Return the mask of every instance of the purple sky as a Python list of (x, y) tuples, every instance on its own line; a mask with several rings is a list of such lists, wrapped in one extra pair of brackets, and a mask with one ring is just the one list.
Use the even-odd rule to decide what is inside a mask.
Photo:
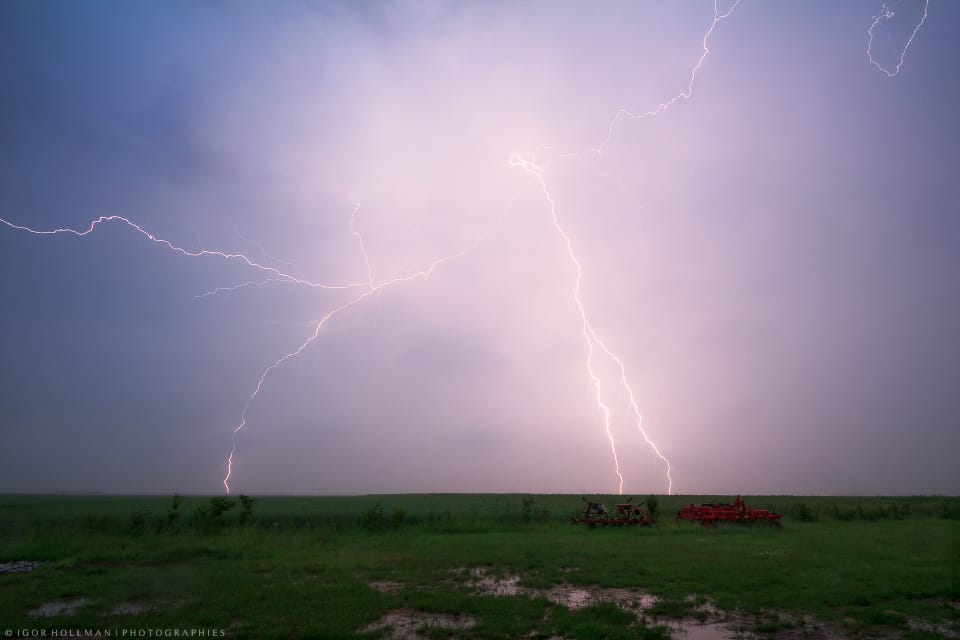
[[(234, 431), (263, 371), (312, 336), (321, 317), (364, 292), (368, 268), (351, 225), (362, 235), (374, 284), (409, 275), (467, 249), (423, 278), (386, 285), (331, 318), (308, 347), (268, 374), (237, 435), (230, 489), (247, 493), (361, 493), (383, 491), (617, 492), (620, 480), (587, 362), (588, 346), (574, 292), (577, 273), (539, 180), (510, 159), (534, 160), (582, 270), (580, 297), (594, 336), (593, 361), (626, 493), (667, 492), (666, 466), (642, 437), (616, 362), (598, 352), (600, 339), (622, 360), (648, 435), (670, 462), (675, 493), (956, 494), (960, 401), (960, 182), (956, 178), (960, 154), (959, 3), (933, 0), (897, 75), (890, 77), (867, 58), (868, 31), (880, 2), (764, 2), (744, 0), (716, 26), (691, 95), (651, 118), (620, 120), (600, 154), (560, 155), (598, 147), (619, 108), (642, 113), (685, 92), (715, 12), (713, 2), (436, 2), (218, 3), (27, 2), (0, 2), (0, 219), (37, 230), (86, 227), (98, 216), (119, 215), (186, 250), (234, 252), (311, 282), (362, 286), (333, 292), (284, 281), (196, 296), (271, 275), (235, 260), (178, 255), (119, 222), (105, 222), (87, 236), (38, 236), (0, 224), (0, 438), (4, 446), (0, 491), (221, 492)], [(879, 66), (892, 70), (924, 11), (924, 0), (903, 0), (876, 26), (871, 51)]]

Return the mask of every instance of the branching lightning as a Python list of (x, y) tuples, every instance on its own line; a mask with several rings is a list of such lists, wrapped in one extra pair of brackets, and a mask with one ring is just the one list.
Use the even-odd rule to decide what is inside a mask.
[(13, 223), (0, 217), (0, 223), (16, 230), (43, 236), (67, 234), (82, 237), (86, 236), (93, 232), (98, 225), (107, 222), (121, 222), (151, 241), (166, 247), (172, 251), (188, 257), (218, 257), (223, 259), (240, 261), (253, 268), (273, 274), (277, 280), (292, 282), (297, 284), (321, 289), (340, 290), (358, 288), (366, 285), (358, 283), (334, 285), (318, 283), (281, 271), (275, 267), (261, 264), (243, 254), (202, 249), (198, 251), (191, 251), (174, 244), (170, 241), (159, 237), (147, 231), (139, 225), (124, 217), (116, 215), (101, 216), (93, 220), (86, 229), (80, 230), (69, 228), (58, 228), (50, 230), (39, 230), (29, 227)]
[(426, 281), (438, 266), (465, 255), (477, 246), (485, 236), (481, 236), (474, 244), (456, 253), (434, 260), (426, 268), (411, 274), (390, 279), (370, 286), (367, 290), (327, 312), (316, 324), (313, 333), (295, 350), (281, 357), (263, 371), (252, 394), (248, 398), (240, 417), (240, 423), (233, 429), (233, 444), (227, 460), (227, 470), (223, 482), (226, 493), (230, 493), (229, 481), (232, 475), (233, 463), (233, 458), (236, 451), (236, 436), (246, 425), (246, 415), (251, 405), (260, 393), (264, 383), (270, 373), (287, 361), (298, 356), (319, 337), (321, 329), (335, 316), (341, 312), (359, 303), (363, 300), (392, 285), (420, 278)]
[(611, 429), (611, 411), (608, 405), (604, 402), (602, 394), (602, 380), (596, 373), (593, 366), (596, 340), (596, 335), (590, 323), (581, 297), (582, 267), (573, 249), (572, 240), (560, 223), (557, 215), (556, 204), (550, 192), (540, 166), (515, 156), (510, 160), (511, 166), (520, 167), (536, 179), (549, 206), (553, 225), (564, 241), (569, 257), (576, 271), (573, 295), (581, 320), (581, 329), (587, 346), (586, 369), (595, 389), (597, 402), (601, 413), (614, 460), (615, 472), (619, 480), (617, 492), (622, 493), (624, 480), (620, 467), (615, 441)]
[(641, 112), (634, 112), (625, 108), (618, 109), (608, 126), (606, 136), (599, 144), (591, 148), (576, 151), (560, 152), (554, 147), (547, 145), (538, 146), (533, 155), (533, 162), (537, 162), (539, 152), (550, 152), (561, 158), (566, 158), (585, 155), (591, 155), (602, 156), (607, 145), (611, 142), (615, 130), (619, 123), (624, 120), (632, 121), (650, 118), (668, 110), (675, 104), (683, 100), (689, 100), (692, 96), (697, 77), (710, 51), (708, 42), (714, 31), (720, 22), (730, 16), (741, 0), (734, 0), (728, 10), (722, 13), (719, 11), (718, 0), (714, 0), (714, 16), (710, 26), (702, 38), (702, 52), (696, 63), (691, 70), (688, 84), (685, 89), (668, 100), (660, 103), (653, 109)]
[(374, 282), (372, 269), (370, 259), (365, 247), (363, 237), (356, 227), (356, 219), (359, 213), (360, 205), (356, 204), (351, 212), (350, 225), (351, 233), (357, 238), (360, 250), (365, 263), (368, 277), (368, 285), (370, 289), (374, 289)]
[(303, 272), (296, 264), (279, 258), (268, 253), (261, 243), (255, 240), (249, 239), (237, 231), (235, 231), (236, 236), (242, 241), (247, 244), (256, 247), (260, 252), (262, 256), (276, 263), (287, 266), (293, 269), (298, 276), (303, 277)]
[(581, 296), (582, 266), (573, 249), (572, 239), (560, 223), (557, 213), (556, 203), (548, 188), (543, 169), (537, 159), (539, 152), (549, 152), (561, 158), (568, 158), (589, 155), (602, 156), (605, 148), (611, 141), (616, 128), (622, 120), (639, 120), (653, 117), (666, 111), (679, 101), (691, 99), (698, 75), (710, 51), (709, 40), (720, 22), (730, 16), (740, 1), (735, 0), (725, 12), (720, 11), (718, 0), (714, 0), (714, 17), (702, 40), (702, 53), (691, 70), (686, 88), (671, 98), (646, 111), (636, 112), (623, 108), (618, 110), (609, 124), (605, 138), (597, 145), (591, 148), (570, 152), (558, 152), (553, 146), (539, 145), (529, 161), (514, 155), (510, 160), (510, 165), (521, 168), (535, 178), (549, 207), (553, 226), (563, 239), (570, 259), (577, 269), (573, 295), (582, 323), (582, 331), (587, 347), (586, 366), (587, 372), (595, 387), (598, 405), (604, 420), (604, 427), (613, 455), (615, 471), (619, 481), (618, 492), (622, 494), (624, 483), (611, 426), (611, 410), (603, 400), (601, 393), (602, 381), (594, 369), (594, 355), (598, 348), (620, 368), (620, 383), (626, 392), (639, 430), (644, 440), (665, 465), (668, 495), (673, 493), (672, 464), (646, 432), (635, 394), (628, 380), (625, 363), (598, 335), (590, 322)]
[(915, 26), (899, 55), (898, 62), (892, 71), (882, 65), (873, 58), (872, 49), (876, 29), (882, 22), (891, 20), (895, 15), (894, 11), (886, 2), (882, 5), (879, 13), (874, 18), (868, 29), (868, 43), (866, 52), (870, 62), (889, 77), (893, 77), (898, 75), (904, 62), (905, 56), (919, 30), (925, 22), (928, 16), (929, 0), (925, 0), (922, 19)]
[[(625, 362), (596, 331), (583, 297), (583, 265), (574, 248), (574, 240), (561, 222), (556, 201), (548, 185), (545, 166), (539, 158), (546, 153), (556, 158), (602, 158), (621, 123), (652, 118), (667, 111), (679, 102), (692, 99), (697, 79), (710, 52), (709, 41), (720, 23), (733, 13), (741, 0), (733, 0), (726, 11), (720, 11), (719, 0), (714, 0), (712, 21), (703, 36), (701, 53), (690, 71), (686, 87), (674, 96), (645, 111), (617, 110), (608, 124), (604, 138), (592, 147), (574, 151), (560, 151), (555, 147), (542, 144), (536, 147), (528, 159), (515, 155), (509, 159), (509, 165), (527, 173), (539, 188), (548, 207), (552, 227), (562, 240), (575, 273), (572, 289), (573, 300), (580, 317), (580, 328), (586, 348), (585, 368), (592, 385), (612, 455), (614, 471), (618, 481), (618, 492), (622, 494), (625, 482), (613, 430), (613, 411), (605, 398), (606, 390), (617, 385), (625, 392), (638, 429), (645, 442), (664, 465), (668, 495), (673, 493), (672, 464), (646, 431), (636, 396), (629, 382)], [(257, 247), (266, 264), (245, 254), (204, 249), (192, 251), (153, 234), (128, 218), (116, 215), (100, 216), (83, 229), (64, 227), (46, 230), (20, 225), (1, 218), (0, 223), (12, 229), (40, 236), (64, 235), (87, 236), (103, 223), (113, 222), (125, 225), (150, 241), (178, 254), (191, 258), (212, 257), (241, 263), (260, 272), (260, 277), (230, 286), (217, 287), (195, 297), (205, 298), (242, 289), (284, 283), (326, 290), (360, 291), (347, 300), (327, 311), (314, 323), (312, 333), (294, 350), (278, 358), (262, 371), (239, 416), (239, 423), (232, 429), (231, 446), (222, 483), (226, 493), (230, 494), (239, 432), (248, 425), (247, 415), (271, 374), (289, 360), (296, 358), (319, 338), (324, 327), (336, 316), (391, 286), (420, 279), (427, 280), (439, 266), (465, 256), (483, 242), (492, 227), (466, 248), (437, 259), (418, 271), (377, 281), (358, 223), (360, 208), (358, 203), (352, 209), (349, 222), (350, 233), (356, 238), (366, 270), (366, 281), (341, 284), (318, 283), (310, 280), (293, 264), (268, 254), (259, 243), (237, 234), (243, 242)], [(884, 3), (868, 28), (867, 56), (871, 63), (890, 77), (896, 76), (903, 66), (906, 53), (928, 16), (929, 0), (925, 0), (923, 16), (913, 29), (900, 54), (895, 68), (887, 68), (874, 59), (872, 50), (877, 28), (896, 15), (890, 5)], [(619, 380), (606, 381), (597, 370), (596, 361), (603, 356), (620, 370)], [(592, 167), (596, 175), (605, 176)]]
[(253, 287), (260, 287), (274, 283), (289, 283), (293, 281), (280, 278), (266, 278), (266, 279), (255, 281), (248, 281), (234, 285), (217, 287), (204, 293), (193, 296), (198, 299), (211, 297), (223, 293), (233, 292), (244, 288)]
[[(392, 285), (417, 279), (427, 280), (438, 266), (467, 254), (484, 241), (492, 228), (480, 235), (474, 243), (458, 252), (436, 259), (424, 268), (409, 274), (374, 283), (369, 258), (364, 246), (362, 236), (354, 226), (358, 210), (356, 206), (351, 215), (350, 225), (351, 231), (358, 239), (361, 251), (367, 267), (368, 282), (360, 284), (332, 285), (321, 284), (281, 271), (274, 267), (261, 264), (243, 254), (208, 250), (190, 251), (152, 234), (139, 225), (122, 216), (102, 216), (93, 220), (86, 229), (79, 230), (65, 227), (48, 230), (40, 230), (11, 222), (0, 217), (0, 222), (10, 228), (36, 235), (47, 236), (65, 234), (83, 237), (93, 232), (101, 223), (115, 221), (123, 223), (150, 240), (184, 256), (193, 257), (207, 256), (240, 261), (253, 268), (271, 273), (273, 277), (257, 281), (249, 281), (228, 287), (220, 287), (195, 297), (201, 298), (212, 296), (222, 292), (235, 291), (242, 288), (277, 283), (293, 283), (321, 289), (347, 289), (366, 288), (363, 292), (325, 313), (315, 325), (313, 333), (295, 350), (279, 358), (262, 372), (252, 394), (248, 397), (240, 416), (240, 423), (232, 430), (232, 446), (226, 462), (227, 470), (222, 482), (225, 490), (229, 494), (230, 490), (229, 481), (233, 472), (233, 461), (237, 445), (237, 435), (247, 424), (247, 413), (254, 400), (258, 397), (268, 376), (285, 362), (298, 356), (318, 338), (322, 329), (330, 320), (341, 312), (354, 306), (367, 298)], [(271, 259), (293, 266), (289, 263), (267, 256)], [(262, 246), (257, 244), (265, 256)], [(507, 207), (512, 206), (512, 198)]]

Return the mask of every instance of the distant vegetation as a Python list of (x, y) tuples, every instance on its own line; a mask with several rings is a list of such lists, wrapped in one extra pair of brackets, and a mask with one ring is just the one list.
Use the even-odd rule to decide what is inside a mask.
[[(147, 532), (214, 531), (227, 527), (244, 526), (286, 530), (303, 528), (342, 531), (388, 532), (408, 528), (444, 531), (479, 531), (518, 526), (568, 522), (570, 515), (583, 509), (579, 496), (499, 494), (461, 495), (448, 494), (333, 497), (264, 497), (259, 500), (249, 496), (187, 497), (177, 494), (171, 497), (84, 497), (0, 496), (0, 534), (36, 526), (77, 528), (90, 531), (112, 531), (141, 535)], [(784, 523), (832, 521), (841, 522), (869, 522), (931, 518), (960, 520), (960, 499), (948, 497), (826, 497), (756, 496), (747, 498), (748, 506), (774, 510), (784, 515)], [(688, 503), (730, 501), (734, 496), (649, 496), (642, 501), (651, 515), (663, 522), (672, 522), (678, 509)], [(626, 496), (590, 495), (590, 499), (604, 502), (610, 508)]]

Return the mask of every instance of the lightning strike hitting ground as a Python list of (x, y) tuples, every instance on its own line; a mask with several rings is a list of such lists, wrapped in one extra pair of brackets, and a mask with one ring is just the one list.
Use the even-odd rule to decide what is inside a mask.
[(894, 77), (899, 73), (904, 62), (905, 56), (917, 33), (928, 17), (929, 0), (925, 0), (922, 18), (914, 28), (905, 45), (899, 55), (898, 63), (892, 71), (882, 65), (873, 58), (872, 51), (872, 47), (875, 35), (875, 29), (884, 21), (889, 21), (894, 17), (895, 13), (889, 5), (885, 3), (881, 6), (880, 12), (875, 16), (868, 30), (868, 43), (866, 52), (870, 62), (889, 77)]
[(602, 399), (602, 380), (595, 372), (593, 368), (594, 347), (596, 334), (589, 322), (581, 296), (582, 267), (573, 249), (572, 240), (560, 224), (556, 210), (556, 205), (544, 179), (542, 169), (537, 165), (515, 156), (510, 159), (511, 166), (520, 167), (529, 174), (535, 177), (549, 206), (553, 225), (564, 241), (568, 252), (568, 257), (575, 267), (576, 273), (573, 296), (581, 318), (581, 328), (587, 347), (586, 369), (595, 387), (597, 403), (604, 420), (604, 426), (613, 456), (616, 474), (618, 478), (618, 493), (622, 494), (624, 478), (621, 472), (614, 438), (611, 429), (611, 411)]
[(636, 113), (624, 108), (618, 110), (609, 124), (606, 137), (596, 147), (572, 152), (557, 152), (554, 146), (538, 145), (529, 161), (516, 156), (510, 158), (510, 165), (521, 168), (535, 178), (549, 206), (553, 225), (565, 242), (569, 257), (576, 267), (576, 280), (574, 290), (574, 299), (581, 316), (583, 334), (587, 344), (586, 369), (596, 389), (597, 401), (604, 419), (604, 426), (613, 454), (615, 470), (619, 480), (618, 493), (622, 494), (624, 482), (611, 429), (611, 411), (601, 398), (601, 381), (593, 369), (594, 348), (599, 347), (621, 370), (621, 384), (627, 393), (641, 435), (657, 456), (666, 465), (667, 493), (672, 494), (673, 484), (671, 463), (649, 436), (643, 426), (642, 416), (634, 392), (627, 379), (625, 364), (596, 333), (589, 321), (581, 296), (582, 267), (573, 250), (572, 240), (559, 222), (555, 202), (547, 186), (543, 169), (537, 162), (538, 152), (549, 152), (560, 158), (569, 158), (590, 155), (601, 157), (605, 148), (611, 141), (615, 128), (623, 119), (636, 120), (650, 118), (666, 111), (679, 100), (688, 100), (692, 95), (697, 77), (710, 51), (708, 44), (710, 38), (719, 23), (730, 16), (740, 1), (735, 0), (725, 12), (720, 11), (718, 0), (714, 0), (713, 20), (702, 38), (702, 53), (691, 71), (686, 89), (650, 110)]

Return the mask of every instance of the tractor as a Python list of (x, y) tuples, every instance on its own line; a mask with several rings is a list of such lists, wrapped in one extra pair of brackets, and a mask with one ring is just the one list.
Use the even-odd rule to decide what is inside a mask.
[(780, 519), (782, 515), (768, 510), (747, 508), (739, 494), (733, 503), (713, 503), (691, 504), (677, 511), (677, 520), (684, 520), (697, 521), (708, 527), (715, 523), (729, 522), (750, 524), (764, 522), (776, 526), (780, 526)]
[(653, 524), (654, 520), (642, 503), (632, 504), (632, 497), (625, 502), (615, 505), (615, 513), (611, 514), (603, 503), (589, 501), (583, 498), (586, 505), (581, 516), (571, 516), (572, 523), (577, 524), (582, 523), (591, 528), (598, 526), (649, 526)]

